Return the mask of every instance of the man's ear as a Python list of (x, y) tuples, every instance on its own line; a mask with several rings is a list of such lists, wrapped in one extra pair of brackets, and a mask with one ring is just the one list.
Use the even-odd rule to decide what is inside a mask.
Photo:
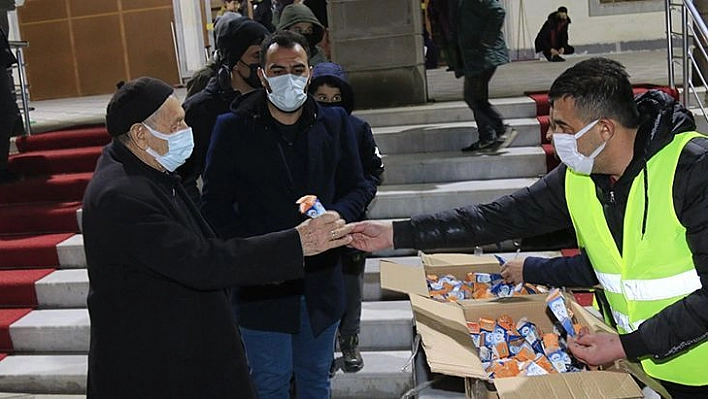
[(309, 87), (311, 83), (313, 70), (313, 66), (309, 66), (309, 71), (308, 80), (304, 90), (307, 93), (309, 89)]
[(272, 93), (272, 89), (271, 89), (265, 76), (265, 75), (264, 71), (262, 67), (257, 68), (257, 73), (262, 85), (266, 90), (267, 92)]
[(135, 123), (130, 127), (129, 133), (131, 140), (139, 148), (145, 150), (148, 146), (148, 135), (150, 134), (145, 126), (141, 123)]
[(606, 142), (612, 138), (616, 132), (616, 126), (615, 122), (611, 119), (607, 118), (602, 118), (599, 123), (600, 127), (601, 138)]

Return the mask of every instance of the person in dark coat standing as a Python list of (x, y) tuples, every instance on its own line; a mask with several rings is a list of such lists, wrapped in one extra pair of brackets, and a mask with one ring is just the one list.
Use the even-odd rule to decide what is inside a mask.
[[(375, 187), (382, 183), (384, 168), (381, 156), (377, 146), (370, 126), (366, 121), (351, 114), (354, 108), (354, 95), (345, 72), (339, 64), (324, 61), (313, 68), (311, 82), (308, 90), (321, 106), (327, 107), (338, 106), (344, 108), (349, 115), (350, 122), (356, 136), (359, 156), (362, 165), (364, 176)], [(340, 348), (342, 352), (343, 370), (347, 372), (354, 372), (363, 368), (363, 360), (358, 348), (359, 342), (361, 307), (366, 259), (366, 253), (354, 249), (344, 250), (342, 257), (342, 267), (344, 275), (345, 301), (345, 310), (338, 329), (338, 339)], [(360, 215), (359, 220), (366, 220), (366, 211)], [(339, 365), (335, 364), (332, 371), (336, 371)]]
[(478, 140), (461, 150), (465, 152), (484, 151), (493, 152), (506, 147), (515, 139), (516, 131), (504, 124), (501, 116), (489, 101), (489, 83), (498, 67), (510, 61), (502, 30), (506, 12), (498, 0), (464, 0), (452, 3), (453, 33), (456, 40), (458, 54), (454, 68), (456, 77), (464, 77), (464, 86), (463, 90), (464, 100), (471, 109), (478, 129)]
[(88, 398), (255, 398), (244, 351), (225, 288), (243, 284), (257, 284), (301, 278), (304, 272), (304, 259), (351, 241), (343, 222), (333, 211), (289, 228), (250, 238), (218, 239), (184, 191), (174, 170), (189, 154), (192, 148), (191, 131), (184, 121), (184, 113), (170, 86), (154, 78), (144, 77), (124, 84), (113, 96), (107, 107), (106, 123), (113, 140), (103, 151), (83, 200), (83, 229), (90, 288), (87, 302), (91, 323), (88, 375)]
[[(278, 31), (264, 41), (261, 48), (261, 83), (265, 87), (240, 97), (232, 105), (233, 112), (218, 117), (206, 161), (202, 202), (202, 212), (221, 237), (249, 237), (289, 228), (298, 224), (306, 217), (294, 204), (304, 195), (316, 195), (324, 208), (335, 212), (348, 221), (358, 220), (377, 189), (363, 176), (355, 139), (346, 111), (337, 107), (321, 108), (306, 90), (310, 77), (306, 38), (292, 31)], [(335, 334), (344, 309), (344, 301), (340, 250), (306, 259), (304, 277), (283, 280), (277, 284), (255, 284), (239, 287), (233, 299), (254, 382), (261, 398), (287, 397), (291, 378), (294, 374), (298, 397), (329, 399), (330, 391), (329, 372), (333, 356)]]
[(202, 172), (213, 128), (218, 115), (228, 112), (231, 102), (239, 96), (261, 86), (256, 72), (260, 65), (260, 44), (269, 32), (264, 26), (246, 17), (241, 17), (224, 21), (218, 36), (218, 46), (222, 63), (216, 75), (211, 78), (205, 89), (193, 96), (186, 99), (183, 105), (186, 113), (185, 120), (188, 125), (193, 128), (195, 146), (192, 154), (182, 166), (177, 169), (183, 180), (183, 184), (194, 203), (199, 204), (201, 194), (198, 187), (198, 180)]
[(548, 15), (547, 19), (542, 26), (535, 39), (535, 51), (543, 54), (548, 61), (555, 62), (562, 62), (566, 60), (560, 55), (567, 54), (573, 54), (575, 51), (574, 47), (568, 44), (568, 26), (571, 22), (567, 12), (567, 7), (561, 6), (558, 10)]

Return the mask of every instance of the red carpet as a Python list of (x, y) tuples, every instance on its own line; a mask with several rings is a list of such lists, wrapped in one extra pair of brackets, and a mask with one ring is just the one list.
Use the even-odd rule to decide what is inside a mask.
[(45, 176), (29, 177), (24, 180), (10, 184), (4, 185), (0, 191), (0, 204), (6, 204), (27, 202), (68, 201), (74, 201), (82, 198), (86, 187), (92, 175), (92, 171), (83, 173), (65, 174)]
[(109, 143), (111, 138), (104, 126), (94, 126), (62, 131), (45, 133), (37, 135), (18, 137), (16, 144), (19, 152), (25, 152), (64, 149), (69, 149), (81, 147), (98, 146), (103, 146)]
[(9, 158), (9, 168), (14, 171), (22, 175), (46, 175), (66, 173), (92, 172), (95, 167), (96, 162), (100, 155), (102, 147), (95, 146), (72, 149), (47, 150), (16, 154)]
[(25, 308), (20, 309), (0, 309), (0, 351), (7, 352), (12, 352), (13, 347), (9, 332), (10, 325), (29, 313), (33, 309)]
[(6, 356), (7, 358), (7, 354), (3, 353), (0, 353), (0, 361), (2, 361)]
[[(59, 261), (56, 249), (56, 245), (74, 235), (73, 233), (64, 233), (60, 234), (31, 235), (13, 236), (0, 236), (0, 269), (51, 267), (59, 266)], [(0, 307), (2, 303), (0, 300)]]
[(32, 203), (12, 204), (0, 206), (0, 234), (14, 235), (36, 233), (41, 234), (45, 233), (78, 232), (79, 230), (76, 212), (81, 206), (81, 202), (66, 202), (62, 203)]
[(33, 270), (24, 270), (0, 271), (0, 302), (5, 306), (28, 307), (33, 307), (38, 306), (35, 288), (35, 282), (54, 271), (54, 269), (37, 269)]

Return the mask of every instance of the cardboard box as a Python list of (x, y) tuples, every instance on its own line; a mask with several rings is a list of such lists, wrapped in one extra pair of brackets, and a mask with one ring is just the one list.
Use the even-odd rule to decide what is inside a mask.
[(426, 279), (426, 275), (433, 274), (440, 276), (448, 274), (453, 275), (460, 280), (465, 280), (467, 272), (500, 273), (500, 264), (493, 255), (476, 256), (463, 254), (427, 254), (421, 253), (420, 255), (423, 266), (415, 266), (402, 264), (386, 260), (380, 260), (381, 287), (387, 289), (399, 292), (430, 297)]
[[(552, 322), (546, 311), (545, 296), (535, 295), (496, 299), (491, 301), (464, 301), (455, 307), (413, 293), (410, 298), (418, 332), (421, 336), (428, 363), (433, 372), (466, 378), (466, 393), (468, 398), (499, 398), (503, 399), (518, 398), (528, 399), (537, 398), (553, 398), (622, 399), (643, 397), (641, 390), (621, 362), (617, 362), (611, 370), (558, 374), (543, 376), (506, 378), (490, 380), (481, 362), (467, 330), (466, 321), (477, 321), (480, 317), (495, 318), (506, 313), (516, 320), (526, 317), (546, 331), (550, 331)], [(571, 299), (570, 307), (581, 324), (589, 327), (592, 332), (615, 333)]]
[[(484, 255), (478, 256), (466, 254), (427, 254), (420, 252), (419, 255), (422, 265), (401, 264), (388, 260), (380, 260), (380, 271), (381, 287), (393, 291), (430, 297), (426, 278), (427, 274), (434, 274), (440, 277), (444, 275), (451, 275), (463, 282), (469, 272), (493, 273), (500, 273), (501, 269), (499, 262), (493, 255)], [(486, 301), (491, 299), (476, 299)]]

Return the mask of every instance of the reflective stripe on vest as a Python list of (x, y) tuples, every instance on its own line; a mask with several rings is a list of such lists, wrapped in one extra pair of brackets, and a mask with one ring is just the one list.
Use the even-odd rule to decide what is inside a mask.
[[(639, 173), (634, 179), (628, 195), (623, 227), (623, 247), (620, 253), (607, 224), (602, 206), (597, 197), (595, 184), (590, 177), (579, 175), (567, 169), (565, 186), (568, 208), (577, 234), (579, 246), (587, 253), (597, 276), (604, 290), (621, 334), (634, 331), (643, 323), (665, 308), (680, 300), (701, 286), (686, 239), (686, 231), (676, 216), (673, 200), (673, 184), (675, 171), (681, 151), (691, 139), (703, 136), (695, 132), (677, 134), (673, 141), (648, 160), (646, 167), (646, 183), (644, 173)], [(687, 385), (708, 385), (708, 375), (702, 366), (708, 355), (708, 341), (690, 348), (669, 360), (658, 362), (651, 358), (642, 360), (642, 364), (649, 375), (664, 380)], [(643, 219), (646, 212), (646, 228), (643, 232)], [(645, 203), (645, 182), (648, 199)], [(678, 329), (682, 326), (671, 326)]]

